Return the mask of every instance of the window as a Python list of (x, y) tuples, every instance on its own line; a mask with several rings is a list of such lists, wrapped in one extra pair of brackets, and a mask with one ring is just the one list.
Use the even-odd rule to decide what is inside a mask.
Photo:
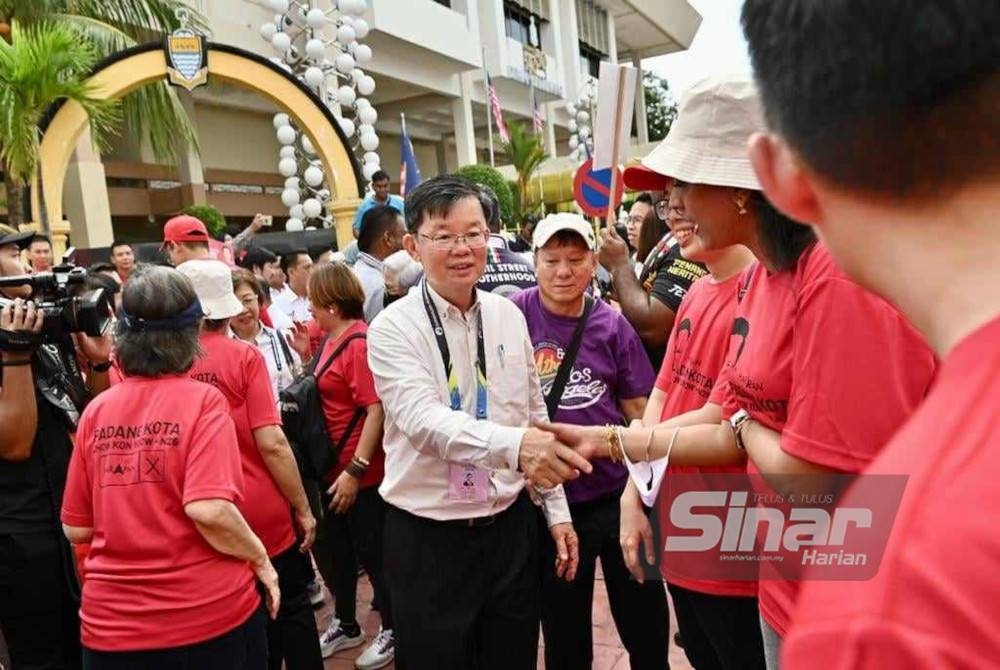
[(581, 65), (584, 72), (594, 77), (599, 77), (599, 72), (600, 62), (608, 57), (607, 56), (586, 44), (581, 41), (579, 47)]
[[(508, 0), (504, 5), (505, 28), (507, 36), (519, 42), (541, 50), (541, 41), (540, 36), (542, 19), (538, 16), (527, 10), (519, 4)], [(534, 30), (531, 29), (534, 22)]]
[(576, 0), (577, 20), (580, 41), (599, 53), (607, 54), (609, 50), (608, 19), (607, 11), (601, 7), (594, 4), (593, 0)]

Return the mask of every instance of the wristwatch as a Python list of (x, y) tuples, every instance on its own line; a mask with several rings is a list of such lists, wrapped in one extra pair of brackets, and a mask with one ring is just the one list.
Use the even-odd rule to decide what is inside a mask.
[(745, 450), (745, 446), (741, 434), (751, 419), (749, 413), (744, 409), (740, 409), (730, 417), (729, 422), (733, 430), (736, 444), (739, 449)]

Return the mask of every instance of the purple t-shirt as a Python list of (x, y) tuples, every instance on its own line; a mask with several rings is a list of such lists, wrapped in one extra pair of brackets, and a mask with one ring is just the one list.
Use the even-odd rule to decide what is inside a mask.
[[(638, 335), (624, 317), (601, 301), (597, 301), (589, 316), (578, 353), (553, 420), (578, 425), (622, 424), (624, 419), (618, 400), (649, 396), (655, 380), (655, 375)], [(553, 383), (562, 358), (572, 338), (578, 318), (554, 315), (542, 305), (538, 287), (520, 292), (511, 298), (525, 316), (534, 351), (535, 364), (540, 378), (543, 395), (547, 395)], [(569, 502), (578, 503), (592, 500), (620, 489), (624, 486), (627, 476), (624, 466), (602, 459), (593, 461), (594, 471), (564, 485)]]

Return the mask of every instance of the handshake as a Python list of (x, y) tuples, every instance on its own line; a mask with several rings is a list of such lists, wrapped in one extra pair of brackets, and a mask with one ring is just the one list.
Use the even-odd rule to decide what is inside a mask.
[(579, 477), (581, 472), (590, 474), (593, 468), (587, 459), (600, 456), (603, 427), (585, 427), (566, 424), (538, 423), (527, 431), (521, 441), (518, 458), (518, 466), (530, 485), (550, 488)]

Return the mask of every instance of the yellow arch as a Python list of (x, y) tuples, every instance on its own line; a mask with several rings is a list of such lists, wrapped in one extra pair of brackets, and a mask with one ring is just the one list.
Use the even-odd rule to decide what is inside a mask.
[[(251, 90), (263, 96), (288, 113), (307, 134), (321, 161), (333, 198), (330, 208), (337, 218), (337, 238), (341, 248), (352, 240), (351, 219), (362, 191), (351, 154), (328, 111), (292, 79), (262, 59), (241, 53), (237, 49), (209, 44), (206, 53), (209, 78), (231, 83)], [(44, 194), (50, 221), (57, 222), (63, 219), (63, 195), (66, 172), (77, 141), (87, 126), (87, 114), (77, 102), (67, 102), (55, 114), (45, 131), (39, 153)], [(146, 84), (167, 78), (167, 61), (165, 51), (157, 45), (148, 45), (99, 69), (90, 79), (97, 97), (105, 99), (117, 99)], [(33, 220), (40, 220), (37, 189), (33, 189), (32, 204)]]

